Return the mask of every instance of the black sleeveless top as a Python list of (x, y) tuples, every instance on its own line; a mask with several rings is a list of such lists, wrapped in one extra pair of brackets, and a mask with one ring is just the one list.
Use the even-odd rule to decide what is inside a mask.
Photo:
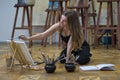
[(61, 33), (60, 36), (62, 40), (63, 41), (67, 44), (70, 38), (70, 34), (69, 36), (63, 36)]
[(63, 36), (62, 34), (63, 28), (60, 32), (60, 36), (62, 41), (63, 41), (67, 44), (70, 38), (70, 35), (66, 36)]

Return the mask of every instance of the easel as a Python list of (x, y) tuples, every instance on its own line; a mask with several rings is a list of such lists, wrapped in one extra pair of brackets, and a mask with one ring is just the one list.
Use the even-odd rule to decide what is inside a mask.
[[(94, 5), (94, 0), (90, 0), (90, 1), (86, 0), (79, 0), (78, 5), (74, 6), (69, 6), (66, 8), (71, 9), (76, 9), (77, 13), (78, 11), (79, 16), (81, 16), (82, 28), (83, 26), (84, 32), (84, 39), (87, 40), (88, 40), (87, 35), (87, 29), (89, 29), (94, 30), (92, 32), (95, 30), (96, 22), (95, 18), (96, 16)], [(88, 27), (88, 17), (93, 17), (93, 21), (94, 25), (92, 27)], [(89, 13), (88, 10), (90, 6), (89, 2), (92, 1), (91, 2), (92, 6), (91, 4), (92, 8), (92, 13)], [(94, 34), (94, 33), (93, 32), (93, 34)]]
[[(47, 8), (45, 11), (47, 12), (46, 23), (45, 21), (44, 32), (46, 30), (52, 25), (60, 20), (61, 15), (63, 11), (63, 2), (65, 2), (65, 8), (66, 10), (67, 2), (70, 0), (49, 0), (49, 2), (52, 2), (51, 8)], [(47, 38), (46, 38), (42, 40), (42, 44), (44, 45), (45, 48), (47, 42)], [(57, 2), (58, 2), (58, 4), (57, 8), (54, 8), (54, 3)], [(49, 44), (52, 44), (52, 36), (48, 37), (51, 38), (49, 40)], [(60, 46), (60, 38), (59, 36), (58, 46)]]
[[(32, 16), (33, 6), (35, 5), (25, 5), (19, 4), (15, 4), (14, 8), (15, 7), (16, 8), (16, 12), (14, 22), (12, 33), (11, 38), (12, 41), (14, 38), (15, 31), (16, 29), (19, 30), (28, 30), (29, 34), (30, 37), (32, 34)], [(22, 23), (20, 27), (16, 27), (17, 20), (18, 16), (18, 12), (20, 8), (23, 8), (22, 21)], [(25, 16), (25, 12), (27, 16), (28, 26), (24, 26)], [(29, 47), (33, 46), (32, 45), (32, 41), (29, 41)]]
[[(12, 71), (12, 70), (14, 66), (14, 62), (15, 56), (17, 52), (17, 47), (16, 49), (15, 44), (13, 40), (9, 45), (12, 51), (13, 52), (11, 56), (12, 60), (10, 64), (9, 70)], [(14, 47), (13, 48), (13, 46), (14, 46)], [(21, 64), (21, 66), (22, 66), (22, 65)]]
[[(97, 21), (96, 29), (95, 32), (96, 30), (95, 35), (95, 44), (97, 47), (98, 43), (98, 31), (103, 30), (111, 30), (112, 31), (111, 35), (112, 33), (112, 46), (116, 46), (115, 45), (114, 39), (115, 41), (114, 37), (115, 32), (116, 30), (118, 42), (117, 46), (118, 44), (118, 49), (120, 49), (120, 22), (119, 24), (120, 16), (120, 6), (119, 8), (120, 4), (120, 2), (119, 4), (120, 0), (97, 0), (100, 4), (99, 9)], [(101, 14), (102, 6), (103, 3), (107, 3), (107, 22), (105, 26), (106, 27), (100, 27), (99, 24), (100, 20), (101, 16), (100, 18)], [(112, 3), (115, 2), (117, 3), (117, 15), (118, 15), (117, 17), (118, 23), (116, 28), (113, 24), (113, 11), (112, 13), (113, 10)]]
[(27, 56), (26, 54), (27, 58), (25, 56), (23, 52), (25, 51), (22, 51), (19, 45), (17, 44), (15, 43), (17, 42), (12, 41), (10, 42), (8, 42), (8, 44), (12, 52), (12, 56), (11, 54), (12, 59), (9, 70), (12, 71), (13, 68), (15, 64), (14, 62), (15, 58), (18, 60), (21, 66), (22, 69), (23, 65), (27, 65), (28, 68), (30, 68), (30, 64), (31, 66), (30, 61), (28, 61), (29, 59), (28, 60), (29, 56), (30, 55)]

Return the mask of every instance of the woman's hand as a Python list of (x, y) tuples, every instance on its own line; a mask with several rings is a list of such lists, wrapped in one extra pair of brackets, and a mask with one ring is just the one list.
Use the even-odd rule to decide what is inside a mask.
[(69, 63), (67, 56), (66, 58), (66, 63)]
[(25, 40), (29, 40), (29, 38), (24, 35), (20, 35), (19, 38), (20, 39)]

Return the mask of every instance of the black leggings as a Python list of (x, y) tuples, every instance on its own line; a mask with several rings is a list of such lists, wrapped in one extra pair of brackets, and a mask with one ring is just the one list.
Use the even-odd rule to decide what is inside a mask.
[(89, 57), (84, 58), (80, 58), (80, 57), (75, 61), (81, 65), (83, 65), (89, 63), (90, 59)]
[[(77, 58), (75, 62), (79, 63), (81, 65), (87, 64), (90, 60), (91, 54), (89, 52), (89, 55), (83, 55), (84, 53), (78, 53), (82, 51), (72, 51), (72, 53), (75, 57), (76, 58)], [(66, 57), (66, 54), (67, 48), (66, 48), (61, 52), (60, 57), (62, 58)], [(65, 63), (67, 61), (64, 59), (59, 61), (62, 63)], [(82, 55), (81, 55), (81, 54), (82, 54)]]

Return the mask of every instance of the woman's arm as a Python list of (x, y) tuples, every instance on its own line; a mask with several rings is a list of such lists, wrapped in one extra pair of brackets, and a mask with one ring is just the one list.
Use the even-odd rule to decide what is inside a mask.
[(45, 38), (49, 36), (58, 30), (59, 30), (59, 23), (55, 23), (57, 24), (52, 25), (50, 28), (45, 31), (41, 33), (39, 33), (35, 35), (28, 37), (27, 37), (24, 35), (19, 36), (20, 39), (27, 40), (36, 40)]
[(71, 54), (72, 48), (72, 43), (71, 36), (67, 45), (67, 50), (66, 63), (70, 62), (69, 61), (69, 59)]

